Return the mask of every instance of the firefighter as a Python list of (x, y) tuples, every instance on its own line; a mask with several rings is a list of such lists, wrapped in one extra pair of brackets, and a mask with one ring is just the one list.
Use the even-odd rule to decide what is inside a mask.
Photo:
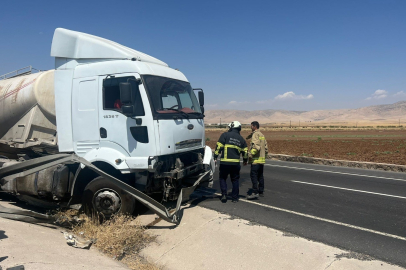
[(255, 121), (251, 123), (252, 133), (246, 138), (251, 140), (249, 155), (249, 162), (251, 165), (250, 175), (252, 183), (252, 189), (251, 194), (248, 194), (247, 199), (257, 199), (259, 196), (264, 197), (264, 178), (263, 173), (264, 169), (265, 159), (268, 153), (268, 147), (267, 142), (263, 134), (259, 130), (259, 122)]
[(227, 202), (227, 185), (226, 181), (229, 174), (231, 179), (232, 185), (232, 202), (237, 204), (239, 195), (239, 188), (240, 168), (241, 170), (240, 161), (240, 156), (243, 155), (243, 162), (244, 166), (247, 165), (248, 151), (247, 145), (245, 140), (240, 134), (241, 128), (241, 124), (237, 121), (233, 121), (228, 125), (229, 131), (222, 134), (219, 139), (217, 143), (216, 148), (214, 155), (215, 161), (217, 165), (217, 157), (221, 154), (219, 173), (219, 177), (221, 190), (222, 195), (221, 200), (223, 203)]

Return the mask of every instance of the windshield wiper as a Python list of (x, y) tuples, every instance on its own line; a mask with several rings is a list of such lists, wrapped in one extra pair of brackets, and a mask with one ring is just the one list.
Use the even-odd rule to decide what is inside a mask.
[(162, 110), (172, 110), (180, 113), (186, 117), (188, 119), (189, 119), (189, 115), (186, 113), (178, 109), (170, 108), (162, 108)]

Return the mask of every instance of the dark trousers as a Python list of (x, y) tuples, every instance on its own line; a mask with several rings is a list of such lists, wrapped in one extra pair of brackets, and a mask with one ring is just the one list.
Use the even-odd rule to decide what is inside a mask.
[(263, 174), (264, 166), (263, 164), (251, 164), (251, 168), (250, 175), (252, 183), (252, 192), (254, 193), (258, 193), (262, 194), (264, 191), (264, 178)]
[(222, 195), (227, 195), (227, 185), (226, 181), (228, 177), (229, 174), (231, 179), (232, 185), (232, 199), (238, 199), (239, 195), (239, 182), (241, 165), (232, 165), (220, 164), (219, 173), (219, 178), (221, 190)]

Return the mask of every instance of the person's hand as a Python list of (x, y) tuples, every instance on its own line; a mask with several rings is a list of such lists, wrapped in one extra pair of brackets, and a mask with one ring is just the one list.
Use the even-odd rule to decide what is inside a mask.
[(214, 160), (215, 166), (216, 168), (217, 166), (217, 160)]
[(247, 162), (243, 162), (243, 166), (246, 166), (247, 164)]

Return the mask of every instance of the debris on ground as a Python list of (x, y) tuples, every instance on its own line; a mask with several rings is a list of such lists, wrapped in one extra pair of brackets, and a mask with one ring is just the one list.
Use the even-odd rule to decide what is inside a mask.
[(56, 225), (69, 229), (71, 229), (84, 221), (83, 219), (79, 217), (80, 215), (78, 210), (72, 209), (67, 209), (69, 210), (59, 211), (57, 212), (53, 215), (56, 221), (55, 222)]
[(63, 212), (57, 213), (57, 219), (60, 223), (71, 226), (69, 231), (63, 232), (67, 243), (77, 248), (89, 248), (93, 246), (113, 259), (123, 262), (131, 269), (141, 269), (156, 270), (160, 268), (142, 258), (138, 253), (156, 238), (147, 233), (145, 227), (140, 225), (133, 216), (123, 215), (116, 215), (102, 222), (100, 218), (96, 216), (90, 217), (71, 209)]
[(72, 246), (76, 248), (87, 249), (89, 249), (92, 244), (93, 244), (93, 240), (79, 240), (75, 235), (67, 233), (68, 232), (61, 232), (63, 233), (68, 245)]

